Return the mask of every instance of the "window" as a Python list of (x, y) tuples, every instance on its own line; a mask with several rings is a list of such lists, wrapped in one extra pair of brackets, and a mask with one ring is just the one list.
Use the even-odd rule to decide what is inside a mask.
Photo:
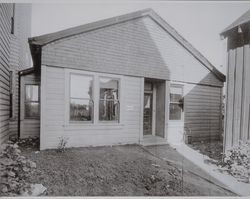
[(37, 85), (25, 85), (25, 118), (39, 118), (40, 113), (39, 98), (39, 86)]
[(170, 101), (169, 118), (171, 120), (180, 120), (182, 119), (183, 103), (183, 87), (180, 85), (171, 85), (170, 90)]
[(119, 80), (110, 78), (101, 78), (99, 79), (100, 91), (99, 110), (99, 120), (102, 121), (119, 121), (119, 107), (120, 109), (119, 102)]
[(14, 76), (13, 75), (13, 71), (10, 71), (10, 75), (9, 79), (10, 85), (10, 97), (9, 95), (10, 99), (10, 107), (9, 112), (10, 110), (9, 114), (9, 117), (12, 118), (13, 116), (13, 82)]
[(150, 82), (145, 82), (144, 87), (144, 91), (145, 91), (148, 92), (146, 91), (152, 92), (153, 90), (153, 84)]
[(14, 27), (15, 19), (14, 21), (15, 17), (15, 4), (13, 4), (13, 7), (11, 21), (11, 34), (14, 34), (15, 25)]
[(82, 75), (71, 74), (70, 77), (70, 121), (93, 121), (93, 116), (94, 106), (92, 90), (93, 90), (93, 78), (92, 76)]

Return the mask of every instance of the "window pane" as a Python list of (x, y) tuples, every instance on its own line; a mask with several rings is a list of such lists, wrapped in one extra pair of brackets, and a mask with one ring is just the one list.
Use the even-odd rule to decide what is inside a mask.
[(87, 76), (71, 74), (70, 83), (70, 97), (73, 98), (86, 98), (84, 99), (92, 98), (92, 93), (93, 81), (93, 77), (89, 76)]
[(183, 87), (179, 85), (171, 85), (170, 92), (171, 93), (178, 94), (182, 95), (182, 91)]
[(119, 117), (119, 105), (118, 101), (110, 100), (100, 100), (99, 105), (99, 120), (104, 121), (118, 121)]
[(40, 113), (39, 103), (37, 102), (29, 102), (25, 103), (25, 118), (35, 118), (39, 117)]
[(39, 86), (37, 85), (26, 85), (25, 88), (25, 97), (26, 101), (37, 101), (38, 103), (39, 97)]
[(71, 99), (70, 102), (70, 120), (73, 121), (91, 121), (92, 119), (93, 104), (91, 100), (79, 99)]
[(145, 82), (144, 86), (144, 90), (147, 91), (152, 91), (153, 90), (153, 86), (152, 83), (146, 82)]
[(118, 100), (118, 89), (119, 85), (118, 80), (113, 79), (109, 78), (100, 78), (100, 99), (109, 100)]
[(172, 120), (181, 120), (181, 115), (182, 111), (181, 107), (177, 104), (170, 104), (170, 112), (169, 119)]
[(181, 98), (182, 100), (182, 95), (178, 94), (172, 94), (171, 92), (170, 97), (170, 102), (180, 102)]

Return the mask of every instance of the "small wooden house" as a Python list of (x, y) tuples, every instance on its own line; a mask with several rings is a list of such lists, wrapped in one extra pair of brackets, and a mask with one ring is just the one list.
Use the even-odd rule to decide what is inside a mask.
[(21, 109), (21, 137), (34, 136), (40, 136), (40, 149), (56, 148), (61, 138), (67, 140), (67, 147), (93, 146), (136, 143), (143, 144), (160, 144), (169, 142), (179, 144), (187, 140), (196, 140), (219, 139), (222, 131), (221, 115), (222, 101), (222, 90), (225, 77), (202, 55), (167, 23), (151, 9), (147, 9), (53, 33), (31, 38), (29, 40), (31, 52), (35, 68), (23, 72), (21, 79), (22, 104)]
[(228, 64), (227, 77), (227, 85), (226, 114), (225, 127), (224, 146), (225, 150), (229, 149), (234, 146), (239, 145), (240, 141), (244, 141), (249, 140), (250, 136), (250, 128), (249, 124), (250, 118), (250, 56), (250, 45), (249, 47), (250, 39), (250, 10), (249, 10), (234, 22), (221, 33), (222, 37), (227, 38)]

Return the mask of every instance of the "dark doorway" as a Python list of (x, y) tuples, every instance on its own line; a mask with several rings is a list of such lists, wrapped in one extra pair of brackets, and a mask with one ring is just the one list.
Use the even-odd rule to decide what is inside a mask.
[(145, 135), (152, 135), (152, 124), (153, 108), (153, 102), (152, 104), (153, 100), (153, 93), (144, 93), (144, 112), (143, 133)]

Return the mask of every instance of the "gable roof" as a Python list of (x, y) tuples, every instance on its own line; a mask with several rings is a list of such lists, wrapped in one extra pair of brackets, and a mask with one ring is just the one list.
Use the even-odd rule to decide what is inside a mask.
[(142, 10), (123, 15), (106, 19), (91, 23), (71, 28), (56, 32), (35, 37), (29, 38), (29, 42), (31, 49), (31, 53), (34, 54), (32, 46), (43, 46), (55, 41), (87, 32), (103, 28), (109, 26), (128, 21), (147, 16), (151, 18), (174, 38), (178, 42), (185, 48), (197, 59), (206, 67), (215, 74), (217, 78), (224, 82), (225, 80), (225, 75), (223, 74), (214, 66), (197, 50), (188, 42), (172, 27), (155, 12), (151, 8)]
[(237, 19), (235, 21), (222, 31), (220, 35), (224, 36), (228, 35), (226, 34), (233, 29), (237, 28), (239, 26), (247, 23), (250, 22), (250, 10), (247, 11)]

